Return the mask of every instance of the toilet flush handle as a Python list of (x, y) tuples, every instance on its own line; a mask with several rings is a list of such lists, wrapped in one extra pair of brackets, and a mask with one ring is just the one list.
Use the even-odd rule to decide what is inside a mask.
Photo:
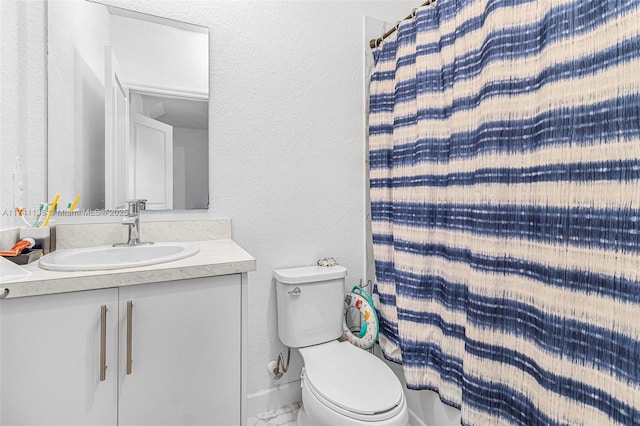
[(295, 288), (287, 293), (293, 296), (299, 296), (301, 293), (301, 289), (299, 287), (295, 287)]

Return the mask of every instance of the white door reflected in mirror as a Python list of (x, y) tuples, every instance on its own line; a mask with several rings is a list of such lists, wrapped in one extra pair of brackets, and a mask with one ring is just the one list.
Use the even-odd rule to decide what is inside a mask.
[(132, 195), (131, 199), (137, 199), (144, 196), (147, 200), (146, 209), (151, 210), (158, 210), (173, 209), (173, 127), (164, 123), (142, 115), (135, 113), (131, 115), (132, 122), (130, 147), (131, 161), (130, 169), (133, 173), (133, 179), (129, 181), (132, 185), (131, 191)]

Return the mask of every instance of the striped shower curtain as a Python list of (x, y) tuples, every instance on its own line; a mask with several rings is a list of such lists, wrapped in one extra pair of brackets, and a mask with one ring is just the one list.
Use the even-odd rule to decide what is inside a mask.
[(439, 0), (438, 4), (417, 8), (414, 19), (401, 22), (395, 40), (388, 40), (373, 52), (377, 62), (371, 79), (369, 129), (372, 222), (377, 284), (375, 288), (381, 327), (380, 344), (387, 358), (402, 364), (409, 388), (436, 390), (444, 402), (461, 409), (463, 424), (640, 424), (640, 0)]

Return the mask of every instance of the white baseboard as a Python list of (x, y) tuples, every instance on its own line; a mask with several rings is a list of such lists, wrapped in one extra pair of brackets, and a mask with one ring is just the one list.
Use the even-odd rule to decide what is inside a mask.
[(287, 383), (253, 393), (248, 395), (247, 400), (247, 418), (269, 411), (274, 411), (282, 407), (293, 404), (302, 400), (301, 391), (301, 382), (298, 380), (293, 382)]

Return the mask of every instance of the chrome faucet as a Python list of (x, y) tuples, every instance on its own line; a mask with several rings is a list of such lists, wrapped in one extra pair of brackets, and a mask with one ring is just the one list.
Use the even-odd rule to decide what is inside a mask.
[(142, 242), (140, 239), (140, 233), (139, 222), (140, 212), (146, 209), (146, 199), (139, 199), (135, 200), (128, 200), (127, 203), (128, 207), (127, 216), (123, 218), (122, 224), (128, 226), (128, 242), (114, 244), (114, 246), (132, 246), (150, 244), (154, 244), (151, 242)]

